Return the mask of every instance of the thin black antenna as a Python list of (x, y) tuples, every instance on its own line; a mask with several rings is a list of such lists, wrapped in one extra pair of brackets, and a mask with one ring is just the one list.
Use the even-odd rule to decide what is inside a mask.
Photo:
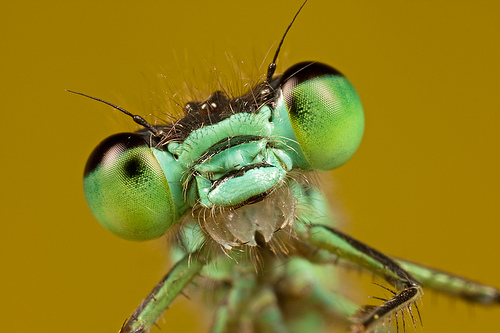
[(142, 117), (138, 115), (134, 115), (122, 108), (104, 100), (78, 92), (70, 90), (65, 90), (68, 92), (83, 96), (103, 103), (108, 105), (120, 111), (129, 116), (138, 124), (144, 127), (150, 131), (156, 136), (160, 135), (161, 134), (159, 130), (149, 123)]
[(280, 51), (281, 47), (288, 32), (300, 12), (308, 0), (305, 0), (293, 18), (291, 22), (287, 28), (278, 46), (274, 56), (273, 61), (269, 64), (267, 72), (266, 81), (267, 82), (269, 83), (271, 81), (276, 69), (276, 63), (278, 55)]

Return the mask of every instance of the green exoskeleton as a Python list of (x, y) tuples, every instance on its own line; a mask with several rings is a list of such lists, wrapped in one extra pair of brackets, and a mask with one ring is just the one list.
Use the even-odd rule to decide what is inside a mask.
[[(420, 321), (417, 304), (426, 288), (436, 289), (453, 296), (484, 304), (500, 304), (500, 294), (497, 289), (433, 269), (387, 256), (336, 229), (324, 197), (308, 176), (309, 172), (334, 169), (345, 163), (355, 152), (363, 136), (364, 114), (358, 94), (346, 77), (330, 66), (316, 62), (305, 62), (294, 65), (280, 75), (275, 75), (276, 61), (281, 42), (268, 69), (266, 79), (242, 96), (230, 97), (221, 92), (215, 92), (205, 100), (186, 103), (183, 117), (171, 124), (151, 125), (142, 118), (106, 102), (130, 116), (145, 128), (134, 133), (120, 133), (107, 138), (91, 154), (84, 171), (84, 191), (90, 209), (102, 225), (122, 238), (139, 241), (150, 240), (168, 234), (172, 240), (172, 256), (176, 263), (121, 328), (123, 332), (148, 332), (175, 298), (195, 279), (198, 285), (204, 281), (211, 284), (215, 307), (211, 332), (317, 332), (324, 329), (328, 318), (347, 318), (350, 322), (351, 332), (368, 332), (395, 319), (405, 328), (405, 312), (413, 326)], [(347, 299), (330, 291), (329, 271), (339, 262), (359, 266), (381, 277), (394, 287), (390, 298), (380, 300), (380, 305), (360, 307)]]

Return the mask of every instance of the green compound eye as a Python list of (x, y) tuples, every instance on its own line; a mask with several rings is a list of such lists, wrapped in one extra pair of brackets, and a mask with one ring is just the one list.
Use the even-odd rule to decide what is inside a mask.
[(293, 131), (304, 155), (309, 163), (314, 169), (323, 170), (331, 170), (345, 163), (354, 153), (360, 144), (364, 127), (364, 115), (360, 99), (352, 84), (338, 71), (324, 64), (312, 62), (304, 62), (295, 65), (288, 69), (279, 80), (283, 96), (288, 112)]
[(122, 238), (139, 241), (154, 239), (160, 237), (170, 228), (174, 221), (174, 204), (167, 181), (161, 167), (150, 148), (141, 136), (133, 133), (119, 133), (106, 139), (97, 146), (88, 159), (84, 173), (84, 191), (87, 202), (93, 214), (104, 227)]

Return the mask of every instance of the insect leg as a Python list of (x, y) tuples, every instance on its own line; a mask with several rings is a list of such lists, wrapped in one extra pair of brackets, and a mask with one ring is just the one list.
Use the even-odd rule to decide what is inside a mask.
[(193, 278), (196, 276), (206, 263), (206, 258), (201, 258), (195, 254), (188, 254), (174, 266), (160, 282), (155, 286), (151, 292), (142, 302), (134, 312), (127, 320), (121, 328), (120, 333), (144, 333), (149, 332), (152, 327), (156, 323), (158, 319), (171, 303), (182, 291), (186, 285), (190, 283)]
[(337, 279), (333, 266), (313, 264), (309, 260), (299, 257), (295, 257), (286, 263), (284, 276), (279, 282), (276, 287), (278, 296), (285, 310), (289, 308), (287, 315), (287, 323), (291, 331), (296, 332), (316, 332), (321, 331), (325, 324), (324, 318), (332, 318), (332, 323), (336, 321), (336, 325), (344, 325), (348, 322), (342, 319), (349, 318), (358, 310), (359, 306), (341, 295), (328, 291), (323, 287), (326, 283), (331, 284)]
[(259, 290), (257, 295), (253, 299), (250, 310), (256, 320), (255, 323), (256, 327), (255, 331), (265, 333), (284, 333), (288, 332), (284, 322), (281, 309), (280, 309), (276, 295), (270, 286), (265, 286)]
[(270, 284), (265, 281), (257, 281), (253, 266), (241, 264), (233, 268), (231, 280), (231, 285), (227, 295), (219, 306), (216, 311), (215, 318), (212, 328), (212, 333), (245, 332), (253, 331), (258, 332), (283, 333), (287, 332), (278, 303), (278, 301)]
[(398, 292), (395, 295), (378, 306), (365, 306), (357, 313), (353, 319), (355, 324), (351, 327), (352, 332), (367, 332), (397, 313), (397, 312), (409, 307), (422, 297), (423, 292), (420, 283), (409, 273), (404, 270), (392, 259), (375, 249), (370, 247), (335, 229), (321, 225), (310, 225), (297, 223), (296, 226), (297, 233), (302, 240), (307, 243), (318, 247), (365, 268), (378, 275), (384, 278), (390, 283), (397, 288)]
[(432, 289), (454, 297), (460, 297), (468, 301), (488, 305), (500, 304), (500, 291), (494, 287), (483, 284), (455, 275), (443, 271), (405, 260), (399, 259), (395, 259), (403, 269), (409, 272), (418, 279), (421, 284), (426, 288)]
[(247, 314), (250, 301), (254, 294), (255, 294), (256, 284), (255, 278), (243, 269), (245, 265), (240, 266), (235, 266), (230, 280), (231, 285), (226, 295), (216, 310), (215, 319), (212, 325), (212, 333), (224, 333), (236, 331), (238, 329), (245, 331), (251, 331), (252, 324), (252, 317)]

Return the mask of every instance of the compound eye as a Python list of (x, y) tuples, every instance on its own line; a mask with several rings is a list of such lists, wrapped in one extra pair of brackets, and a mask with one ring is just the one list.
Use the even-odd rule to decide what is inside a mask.
[(315, 62), (304, 62), (293, 66), (286, 71), (281, 78), (280, 86), (294, 134), (305, 157), (313, 169), (324, 170), (330, 170), (343, 164), (353, 155), (360, 143), (364, 128), (364, 115), (360, 99), (352, 84), (339, 72), (330, 66)]
[(84, 173), (84, 191), (87, 202), (93, 214), (104, 227), (122, 238), (139, 241), (154, 239), (164, 235), (174, 222), (174, 206), (170, 190), (162, 168), (149, 146), (140, 135), (132, 133), (119, 133), (104, 140), (92, 152), (87, 162)]

